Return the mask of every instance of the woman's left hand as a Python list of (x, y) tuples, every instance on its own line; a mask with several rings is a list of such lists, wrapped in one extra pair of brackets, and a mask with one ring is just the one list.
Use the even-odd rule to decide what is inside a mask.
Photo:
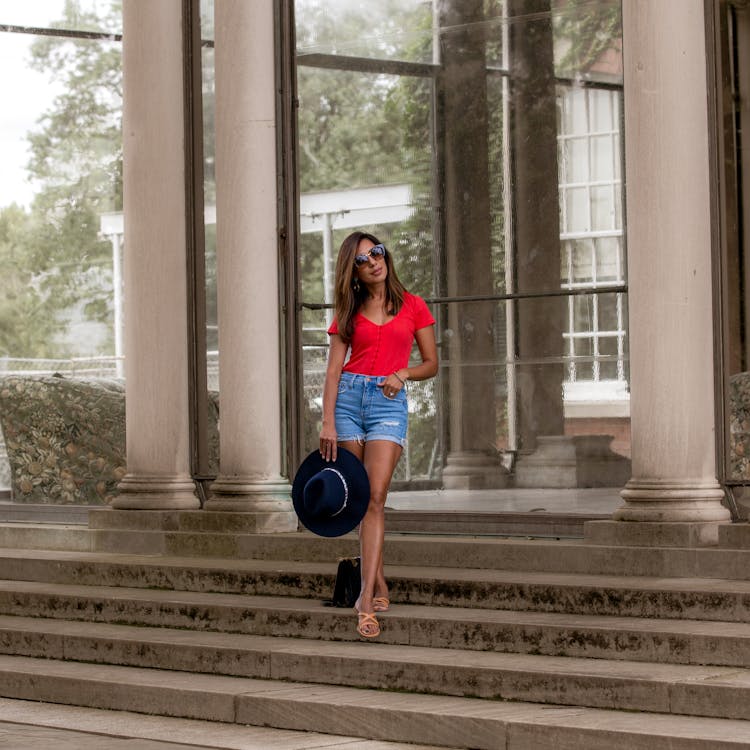
[(377, 386), (382, 388), (384, 396), (391, 399), (395, 398), (399, 391), (403, 389), (404, 385), (395, 374), (391, 374), (381, 383)]

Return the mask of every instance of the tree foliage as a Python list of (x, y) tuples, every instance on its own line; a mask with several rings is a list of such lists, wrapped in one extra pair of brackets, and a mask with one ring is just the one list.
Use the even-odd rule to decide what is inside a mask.
[[(29, 67), (46, 75), (58, 91), (28, 136), (30, 151), (28, 174), (37, 191), (29, 211), (13, 206), (2, 209), (2, 248), (4, 267), (14, 271), (3, 278), (6, 302), (0, 309), (0, 354), (17, 357), (57, 357), (72, 351), (61, 335), (73, 310), (88, 320), (111, 322), (111, 281), (106, 283), (111, 260), (111, 245), (99, 236), (99, 214), (122, 209), (121, 100), (121, 51), (119, 42), (48, 35), (37, 37), (31, 45)], [(62, 17), (51, 26), (68, 29), (97, 30), (117, 28), (121, 11), (119, 2), (112, 2), (105, 16), (91, 12), (78, 0), (66, 0)]]
[(589, 72), (603, 53), (621, 43), (622, 35), (622, 23), (621, 0), (564, 0), (558, 4), (553, 17), (556, 39), (562, 51), (556, 66), (561, 75), (575, 76)]

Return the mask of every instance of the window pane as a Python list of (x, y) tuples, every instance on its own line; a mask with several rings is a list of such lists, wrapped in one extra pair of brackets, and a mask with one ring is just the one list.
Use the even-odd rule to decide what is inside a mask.
[(563, 140), (564, 145), (561, 156), (563, 163), (565, 182), (572, 183), (586, 182), (589, 174), (588, 153), (588, 142), (584, 139), (574, 138)]
[(590, 80), (599, 80), (609, 82), (622, 80), (622, 59), (621, 48), (622, 42), (621, 5), (620, 0), (597, 0), (597, 2), (581, 4), (570, 2), (554, 3), (553, 21), (555, 32), (555, 66), (559, 76), (573, 78), (583, 74)]
[(389, 2), (373, 3), (360, 0), (321, 3), (315, 0), (296, 0), (295, 9), (297, 20), (297, 55), (302, 56), (316, 54), (331, 54), (343, 56), (402, 60), (416, 62), (431, 62), (433, 57), (432, 4), (416, 2), (412, 0), (393, 0)]
[[(4, 290), (13, 290), (13, 303), (0, 310), (0, 355), (28, 361), (23, 369), (68, 370), (83, 367), (91, 374), (121, 373), (122, 315), (121, 281), (123, 237), (121, 139), (121, 46), (118, 42), (0, 32), (0, 50), (4, 67), (15, 72), (6, 78), (6, 96), (13, 101), (12, 116), (5, 116), (0, 133), (0, 157), (4, 166), (0, 194), (0, 211), (7, 236), (0, 239)], [(73, 362), (72, 358), (92, 358), (87, 364)], [(117, 24), (118, 14), (112, 10), (111, 25)]]
[(613, 144), (613, 139), (609, 136), (598, 136), (591, 139), (591, 179), (595, 181), (611, 181), (615, 179), (614, 170), (614, 156), (612, 148)]
[(619, 329), (616, 303), (617, 295), (613, 294), (602, 294), (598, 296), (598, 318), (600, 331), (615, 331)]
[(618, 272), (619, 238), (613, 237), (605, 237), (596, 240), (596, 278), (598, 282), (603, 282), (608, 281), (612, 282), (621, 280)]
[(564, 100), (563, 113), (562, 132), (566, 134), (575, 135), (585, 134), (588, 130), (588, 124), (586, 94), (585, 90), (576, 88), (567, 90)]
[(593, 242), (589, 240), (577, 240), (573, 245), (573, 281), (577, 283), (584, 282), (589, 282), (593, 280), (593, 270), (592, 266), (593, 254)]
[(613, 191), (612, 187), (594, 187), (591, 188), (591, 200), (592, 230), (607, 230), (616, 228), (616, 218)]
[[(553, 16), (526, 13), (522, 3), (485, 2), (483, 18), (461, 0), (422, 4), (421, 28), (411, 51), (390, 30), (410, 31), (398, 14), (417, 5), (400, 0), (384, 3), (394, 22), (380, 22), (381, 9), (354, 0), (332, 3), (301, 0), (295, 5), (298, 33), (299, 143), (302, 233), (298, 260), (304, 306), (332, 302), (331, 269), (341, 241), (353, 229), (366, 229), (385, 242), (408, 289), (432, 298), (441, 363), (439, 378), (414, 387), (416, 429), (397, 471), (396, 484), (418, 481), (440, 486), (457, 450), (500, 456), (525, 446), (533, 450), (535, 433), (558, 436), (608, 430), (594, 404), (608, 402), (598, 387), (599, 370), (595, 355), (598, 301), (594, 295), (474, 302), (464, 299), (505, 293), (557, 293), (561, 284), (583, 287), (617, 274), (617, 237), (599, 244), (598, 225), (617, 232), (613, 193), (618, 191), (612, 131), (620, 126), (611, 92), (594, 90), (590, 81), (618, 82), (619, 2), (593, 15), (572, 3), (556, 3)], [(332, 312), (307, 309), (303, 312), (305, 407), (312, 414), (322, 383), (326, 326)], [(397, 190), (389, 206), (401, 207), (389, 217), (374, 213), (378, 191)], [(567, 54), (572, 80), (586, 79), (585, 86), (558, 80)], [(394, 59), (430, 62), (422, 68), (390, 64)], [(519, 14), (504, 25), (500, 12), (506, 8)], [(571, 408), (588, 410), (578, 422), (569, 414)], [(613, 398), (627, 401), (626, 383)], [(317, 432), (308, 434), (310, 449), (315, 447)]]
[(16, 0), (0, 0), (0, 24), (42, 28), (47, 28), (54, 25), (65, 30), (122, 33), (122, 17), (115, 7), (115, 3), (92, 0), (80, 0), (76, 3), (65, 0), (45, 0), (45, 2), (20, 2)]
[(565, 191), (566, 199), (566, 208), (567, 232), (576, 232), (589, 231), (590, 227), (589, 212), (589, 207), (588, 203), (589, 199), (587, 188), (573, 188)]
[(574, 321), (575, 331), (579, 333), (584, 332), (589, 332), (594, 330), (594, 303), (592, 295), (580, 295), (575, 297), (574, 302)]
[(593, 132), (608, 132), (612, 131), (616, 128), (617, 118), (617, 96), (614, 92), (590, 90), (590, 99), (591, 127)]

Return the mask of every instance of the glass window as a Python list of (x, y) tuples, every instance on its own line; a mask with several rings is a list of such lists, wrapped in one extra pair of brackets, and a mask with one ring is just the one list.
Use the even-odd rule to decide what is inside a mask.
[[(604, 2), (592, 12), (571, 1), (556, 2), (553, 14), (527, 14), (523, 0), (486, 0), (483, 10), (457, 0), (436, 4), (391, 0), (377, 7), (353, 0), (296, 0), (299, 113), (300, 238), (297, 253), (301, 283), (302, 326), (304, 454), (317, 444), (333, 290), (333, 266), (341, 240), (356, 227), (374, 233), (392, 252), (405, 287), (427, 299), (435, 317), (441, 364), (438, 378), (412, 387), (410, 438), (395, 479), (398, 490), (451, 486), (465, 456), (475, 456), (489, 486), (514, 467), (516, 459), (533, 451), (539, 436), (603, 433), (616, 428), (607, 416), (616, 400), (618, 419), (627, 422), (626, 333), (621, 291), (600, 300), (599, 288), (625, 286), (619, 141), (621, 82), (619, 2)], [(617, 388), (604, 387), (603, 379), (617, 379)], [(618, 421), (619, 435), (628, 430)]]
[[(120, 3), (101, 0), (22, 3), (0, 0), (0, 65), (4, 71), (3, 90), (5, 105), (0, 131), (0, 268), (0, 374), (72, 375), (82, 377), (123, 376), (123, 333), (122, 252), (123, 248), (121, 127), (122, 95)], [(35, 497), (31, 480), (17, 478), (17, 500), (74, 503), (81, 495), (70, 478)], [(10, 474), (4, 446), (0, 438), (0, 497), (9, 494)], [(105, 501), (101, 482), (90, 502)], [(33, 449), (51, 455), (50, 449), (36, 444)]]
[(76, 3), (0, 4), (0, 60), (5, 70), (14, 72), (5, 78), (5, 99), (13, 102), (0, 127), (0, 157), (4, 166), (0, 189), (0, 257), (3, 267), (3, 298), (12, 302), (0, 308), (0, 368), (44, 372), (63, 371), (122, 375), (122, 190), (121, 135), (122, 85), (119, 2), (90, 2)]

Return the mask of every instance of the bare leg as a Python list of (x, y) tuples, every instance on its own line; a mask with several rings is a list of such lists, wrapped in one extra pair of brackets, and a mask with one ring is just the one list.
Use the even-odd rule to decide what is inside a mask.
[(364, 462), (370, 482), (370, 501), (367, 512), (360, 525), (360, 537), (362, 588), (359, 599), (355, 606), (359, 612), (373, 612), (373, 598), (377, 589), (379, 595), (388, 595), (383, 571), (384, 510), (387, 494), (395, 467), (402, 452), (401, 446), (385, 439), (367, 442), (364, 448)]

